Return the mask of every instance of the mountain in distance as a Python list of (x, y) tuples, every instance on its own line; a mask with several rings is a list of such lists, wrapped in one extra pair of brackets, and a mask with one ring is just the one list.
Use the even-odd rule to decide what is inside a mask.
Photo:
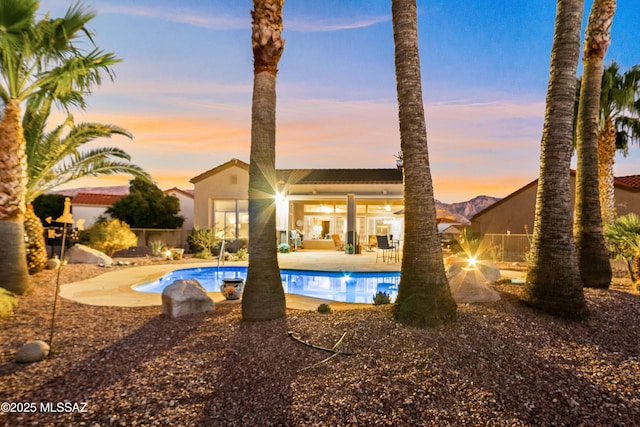
[(451, 217), (452, 216), (454, 220), (466, 225), (470, 224), (470, 218), (474, 216), (477, 213), (485, 209), (501, 199), (496, 197), (481, 195), (467, 201), (452, 203), (450, 204), (442, 203), (436, 200), (436, 207), (438, 211), (438, 216), (447, 216), (447, 211)]

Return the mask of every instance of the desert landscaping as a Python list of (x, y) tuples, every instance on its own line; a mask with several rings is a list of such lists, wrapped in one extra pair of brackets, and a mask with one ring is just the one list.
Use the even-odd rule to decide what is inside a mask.
[[(394, 323), (389, 304), (322, 314), (315, 311), (288, 310), (286, 318), (268, 322), (249, 323), (241, 321), (239, 301), (216, 302), (215, 311), (172, 319), (161, 314), (161, 307), (100, 307), (59, 299), (52, 353), (40, 363), (16, 364), (14, 354), (26, 341), (49, 339), (56, 272), (50, 269), (33, 276), (34, 291), (22, 297), (12, 316), (0, 320), (0, 401), (28, 403), (33, 411), (0, 413), (0, 425), (15, 426), (85, 425), (90, 426), (179, 425), (227, 426), (310, 425), (479, 425), (524, 426), (564, 425), (601, 426), (640, 426), (640, 297), (632, 292), (628, 279), (617, 279), (610, 290), (584, 289), (591, 315), (586, 323), (569, 323), (538, 313), (518, 302), (521, 284), (491, 285), (502, 297), (495, 303), (459, 304), (457, 322), (424, 331)], [(63, 265), (60, 283), (69, 283), (105, 273), (105, 269), (94, 265)], [(337, 355), (300, 343), (289, 336), (288, 331), (317, 346), (331, 348), (344, 335)], [(138, 266), (159, 261), (149, 257), (133, 259)], [(114, 269), (136, 268), (115, 265)]]

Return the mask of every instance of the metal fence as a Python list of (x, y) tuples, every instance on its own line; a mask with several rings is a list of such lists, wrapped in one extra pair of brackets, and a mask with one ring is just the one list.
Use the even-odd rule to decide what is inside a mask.
[(484, 234), (481, 245), (494, 261), (524, 261), (526, 255), (530, 249), (532, 236), (527, 234)]

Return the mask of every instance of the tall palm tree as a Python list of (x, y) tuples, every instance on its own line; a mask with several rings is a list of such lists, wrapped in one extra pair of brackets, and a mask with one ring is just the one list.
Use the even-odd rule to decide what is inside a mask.
[(103, 147), (80, 152), (81, 146), (98, 138), (109, 138), (114, 135), (131, 136), (126, 130), (114, 125), (95, 123), (74, 123), (73, 117), (70, 113), (65, 122), (47, 132), (46, 127), (51, 112), (52, 98), (45, 98), (38, 103), (34, 102), (28, 103), (22, 122), (26, 142), (28, 182), (25, 195), (27, 206), (25, 217), (25, 234), (27, 249), (27, 264), (30, 275), (39, 272), (47, 265), (47, 255), (43, 233), (43, 226), (30, 205), (37, 197), (66, 183), (88, 176), (108, 175), (122, 173), (131, 174), (149, 182), (153, 179), (140, 167), (130, 163), (130, 156), (121, 149), (112, 147)]
[(609, 252), (604, 239), (599, 190), (598, 167), (598, 147), (600, 100), (604, 57), (610, 42), (610, 30), (616, 6), (616, 0), (595, 0), (592, 5), (585, 36), (583, 60), (584, 71), (580, 91), (576, 134), (577, 148), (576, 197), (575, 211), (574, 234), (581, 278), (585, 287), (608, 288), (611, 282), (612, 272), (609, 256)]
[(278, 62), (282, 54), (285, 42), (281, 35), (282, 29), (282, 12), (283, 0), (254, 0), (252, 35), (252, 44), (254, 59), (254, 84), (252, 106), (252, 124), (249, 181), (249, 260), (246, 284), (242, 300), (242, 315), (244, 320), (255, 321), (270, 320), (284, 316), (286, 307), (285, 298), (277, 257), (276, 242), (275, 210), (277, 181), (275, 171), (276, 95), (276, 78)]
[(399, 118), (403, 169), (404, 173), (405, 235), (399, 289), (393, 315), (402, 323), (421, 327), (438, 325), (454, 320), (456, 316), (456, 304), (452, 297), (444, 267), (440, 242), (437, 232), (436, 209), (428, 156), (427, 137), (422, 94), (418, 43), (416, 0), (392, 0), (392, 16), (394, 35), (396, 79), (399, 108)]
[(27, 167), (26, 144), (21, 123), (21, 104), (25, 101), (54, 96), (65, 104), (84, 106), (83, 99), (68, 95), (72, 93), (80, 94), (92, 84), (101, 82), (101, 72), (111, 73), (109, 67), (118, 61), (113, 55), (94, 50), (86, 54), (79, 50), (76, 43), (84, 41), (83, 35), (91, 40), (91, 34), (85, 26), (96, 14), (84, 11), (80, 4), (73, 4), (62, 19), (44, 18), (36, 23), (35, 16), (39, 3), (35, 0), (0, 0), (0, 71), (2, 78), (0, 85), (0, 98), (6, 106), (0, 124), (0, 164), (0, 197), (3, 202), (0, 207), (0, 238), (3, 243), (0, 247), (0, 286), (16, 293), (24, 293), (29, 287), (28, 272), (25, 258), (24, 231), (23, 223), (26, 206)]
[(523, 300), (531, 305), (551, 314), (574, 319), (584, 318), (587, 313), (572, 232), (572, 218), (567, 213), (572, 211), (570, 188), (570, 166), (573, 136), (573, 115), (575, 99), (576, 73), (580, 49), (580, 31), (584, 6), (584, 0), (558, 0), (550, 67), (550, 78), (547, 91), (545, 118), (541, 143), (540, 175), (536, 199), (536, 206), (530, 264), (527, 273)]
[(604, 226), (613, 224), (617, 215), (615, 205), (613, 168), (616, 150), (621, 151), (626, 156), (630, 143), (640, 143), (640, 66), (636, 65), (621, 74), (619, 65), (614, 62), (604, 68), (601, 87), (598, 144), (599, 179), (600, 201)]

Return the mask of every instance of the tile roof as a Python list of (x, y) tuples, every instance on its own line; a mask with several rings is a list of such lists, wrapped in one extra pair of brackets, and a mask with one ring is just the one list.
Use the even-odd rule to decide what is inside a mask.
[(80, 205), (103, 206), (110, 206), (125, 195), (104, 194), (80, 192), (75, 195), (72, 200), (72, 205)]
[(627, 189), (636, 190), (640, 190), (640, 175), (630, 175), (632, 176), (615, 177), (615, 184), (622, 187), (626, 187)]
[(290, 184), (374, 184), (378, 183), (391, 184), (402, 184), (403, 180), (402, 172), (396, 168), (390, 169), (278, 169), (277, 173), (280, 179)]
[[(374, 184), (378, 183), (383, 184), (402, 184), (403, 181), (402, 172), (396, 168), (384, 169), (367, 169), (362, 168), (358, 169), (277, 169), (276, 172), (279, 179), (289, 184)], [(237, 159), (233, 159), (225, 163), (207, 171), (191, 179), (190, 182), (196, 183), (230, 167), (236, 166), (249, 171), (249, 164)]]

